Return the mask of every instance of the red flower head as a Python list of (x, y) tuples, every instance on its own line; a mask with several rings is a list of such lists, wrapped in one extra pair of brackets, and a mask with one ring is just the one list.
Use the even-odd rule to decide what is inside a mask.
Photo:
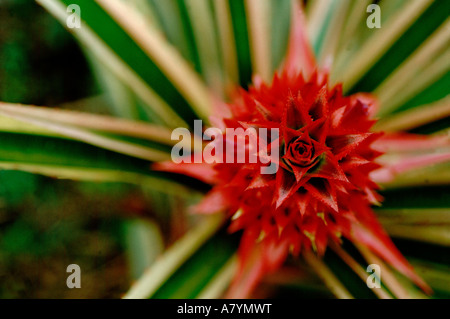
[[(274, 78), (272, 85), (262, 85), (250, 88), (248, 92), (241, 91), (240, 96), (230, 107), (232, 116), (224, 120), (227, 127), (280, 129), (279, 140), (270, 143), (279, 146), (279, 151), (270, 147), (271, 152), (280, 151), (279, 170), (274, 174), (261, 174), (260, 164), (216, 164), (217, 183), (211, 192), (198, 207), (201, 212), (227, 211), (232, 217), (230, 231), (244, 230), (240, 252), (243, 268), (256, 246), (261, 246), (266, 258), (262, 257), (260, 274), (277, 268), (284, 260), (289, 252), (297, 256), (302, 249), (313, 250), (323, 255), (329, 240), (339, 242), (342, 235), (352, 239), (352, 223), (367, 220), (369, 225), (372, 218), (370, 205), (381, 199), (375, 192), (377, 185), (369, 179), (369, 173), (380, 166), (372, 161), (381, 154), (371, 149), (371, 143), (381, 135), (368, 131), (375, 122), (369, 118), (371, 106), (364, 103), (355, 97), (343, 97), (340, 85), (329, 90), (326, 79), (320, 80), (316, 74), (307, 82), (302, 75), (290, 76), (285, 73)], [(276, 249), (276, 254), (268, 253)]]
[[(340, 243), (342, 237), (366, 246), (424, 288), (426, 284), (418, 277), (384, 232), (372, 212), (371, 206), (382, 200), (376, 192), (379, 186), (369, 178), (369, 174), (381, 166), (373, 162), (381, 153), (373, 149), (372, 145), (382, 134), (369, 131), (375, 122), (371, 117), (375, 104), (374, 100), (363, 95), (343, 96), (341, 84), (330, 88), (325, 72), (313, 71), (314, 65), (303, 34), (297, 27), (292, 34), (297, 40), (291, 42), (291, 47), (284, 70), (279, 74), (275, 75), (271, 84), (266, 84), (259, 81), (247, 91), (241, 90), (232, 103), (228, 104), (229, 115), (221, 119), (222, 126), (230, 128), (279, 130), (278, 138), (269, 140), (268, 145), (260, 145), (265, 142), (259, 138), (259, 150), (266, 148), (271, 152), (279, 152), (278, 171), (274, 174), (265, 174), (261, 172), (262, 163), (246, 163), (238, 164), (216, 163), (211, 166), (214, 171), (212, 190), (196, 208), (201, 213), (226, 212), (230, 218), (230, 232), (243, 231), (239, 252), (240, 268), (231, 289), (231, 295), (235, 297), (247, 296), (263, 275), (277, 269), (285, 260), (288, 255), (298, 256), (304, 250), (323, 255), (329, 242)], [(300, 56), (304, 62), (302, 69), (293, 67), (293, 61)], [(188, 169), (178, 167), (171, 170), (187, 173), (190, 164), (186, 164)], [(236, 142), (225, 139), (225, 144)], [(191, 170), (190, 175), (199, 175)]]

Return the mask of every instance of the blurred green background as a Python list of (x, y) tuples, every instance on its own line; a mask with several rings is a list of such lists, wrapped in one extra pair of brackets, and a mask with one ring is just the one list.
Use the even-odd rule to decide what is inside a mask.
[[(15, 171), (0, 171), (0, 298), (117, 298), (127, 291), (131, 283), (154, 258), (164, 244), (159, 234), (162, 227), (167, 234), (175, 234), (182, 229), (182, 220), (176, 225), (171, 224), (161, 216), (156, 216), (147, 208), (152, 206), (150, 196), (135, 186), (119, 184), (83, 183), (61, 180)], [(0, 100), (26, 104), (53, 106), (104, 113), (104, 99), (99, 88), (81, 51), (71, 35), (50, 15), (33, 1), (29, 0), (0, 1)], [(68, 289), (66, 285), (66, 267), (70, 264), (78, 264), (81, 268), (81, 289)], [(135, 254), (133, 247), (149, 244), (148, 255)], [(154, 225), (157, 219), (159, 229)]]

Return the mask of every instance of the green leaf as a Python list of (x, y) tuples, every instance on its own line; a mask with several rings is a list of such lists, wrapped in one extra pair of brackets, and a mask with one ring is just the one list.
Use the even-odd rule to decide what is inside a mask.
[[(403, 62), (379, 85), (373, 93), (377, 96), (381, 107), (378, 113), (379, 117), (393, 112), (403, 111), (402, 105), (406, 103), (412, 98), (437, 81), (446, 73), (450, 70), (450, 50), (448, 50), (446, 45), (450, 40), (450, 18), (448, 18)], [(409, 86), (404, 86), (405, 81), (409, 83)], [(436, 100), (425, 101), (427, 104)], [(434, 98), (440, 99), (439, 95)]]
[(433, 187), (420, 187), (412, 188), (394, 189), (379, 192), (385, 198), (382, 205), (383, 209), (402, 208), (450, 208), (450, 198), (448, 195), (450, 190), (450, 186), (435, 186)]
[(233, 29), (238, 62), (239, 76), (239, 82), (242, 88), (247, 88), (250, 83), (251, 83), (253, 70), (252, 69), (252, 65), (249, 40), (248, 25), (247, 15), (246, 13), (244, 1), (228, 0), (231, 16), (231, 20)]
[[(0, 139), (2, 146), (0, 150), (0, 168), (11, 170), (20, 170), (54, 177), (78, 180), (122, 182), (140, 185), (146, 187), (154, 188), (161, 191), (186, 193), (188, 189), (180, 184), (185, 183), (192, 189), (201, 189), (205, 186), (189, 178), (175, 176), (166, 173), (151, 171), (150, 166), (151, 162), (135, 158), (76, 141), (63, 138), (1, 132)], [(173, 182), (175, 177), (178, 182)]]
[(319, 56), (329, 27), (331, 20), (333, 16), (333, 8), (337, 5), (338, 1), (334, 0), (328, 1), (320, 0), (318, 1), (312, 1), (308, 3), (307, 11), (308, 21), (308, 35), (314, 52), (316, 56)]
[(291, 1), (287, 0), (271, 0), (271, 46), (272, 70), (277, 70), (284, 58), (287, 51), (288, 41), (290, 33), (291, 19)]
[(423, 277), (433, 290), (432, 298), (447, 298), (450, 292), (448, 283), (449, 281), (448, 275), (450, 268), (450, 247), (441, 246), (404, 239), (394, 239), (394, 243), (411, 262), (415, 268), (419, 275)]
[(447, 128), (450, 125), (438, 126), (439, 121), (450, 120), (450, 96), (447, 97), (436, 102), (415, 107), (408, 110), (402, 111), (384, 118), (376, 123), (374, 129), (375, 131), (394, 132), (408, 131), (412, 129), (415, 130), (420, 130), (425, 126), (433, 127), (435, 125), (437, 126), (431, 133)]
[[(177, 51), (164, 40), (156, 29), (142, 30), (142, 19), (132, 8), (117, 1), (99, 1), (81, 0), (77, 3), (82, 9), (81, 17), (84, 24), (80, 29), (75, 29), (75, 33), (83, 44), (93, 51), (97, 58), (111, 68), (116, 75), (124, 81), (129, 81), (130, 88), (144, 101), (148, 103), (167, 124), (173, 127), (178, 126), (183, 122), (192, 123), (195, 118), (207, 116), (210, 105), (208, 89), (203, 86), (199, 77), (182, 58)], [(64, 23), (66, 17), (65, 8), (71, 4), (71, 0), (40, 0), (39, 2), (48, 9)], [(117, 15), (120, 9), (120, 20)], [(115, 15), (114, 19), (110, 14)]]
[[(333, 272), (336, 276), (345, 286), (354, 297), (360, 299), (374, 299), (377, 297), (371, 289), (367, 287), (366, 281), (361, 279), (337, 254), (330, 250), (328, 250), (324, 257), (324, 261)], [(364, 270), (368, 266), (364, 266)], [(367, 273), (367, 277), (371, 274)]]
[[(201, 296), (205, 289), (211, 289), (210, 282), (217, 279), (224, 267), (228, 265), (237, 248), (237, 236), (231, 236), (222, 228), (223, 220), (221, 216), (210, 216), (197, 226), (191, 230), (164, 253), (131, 288), (125, 297), (130, 299), (155, 298), (176, 298), (187, 299)], [(232, 275), (234, 272), (226, 272)]]
[(204, 80), (210, 89), (219, 97), (224, 98), (225, 89), (223, 71), (222, 58), (220, 51), (218, 32), (214, 14), (214, 6), (210, 0), (178, 0), (180, 6), (186, 13), (186, 18), (189, 22), (192, 30), (193, 38), (192, 43), (197, 49), (201, 71)]
[[(372, 91), (390, 74), (434, 32), (444, 21), (448, 17), (448, 13), (450, 9), (448, 1), (434, 1), (429, 7), (403, 34), (365, 74), (353, 87), (349, 93), (368, 92)], [(410, 6), (409, 2), (406, 6)]]
[(441, 77), (437, 81), (433, 83), (428, 87), (413, 97), (407, 102), (396, 110), (395, 113), (407, 110), (423, 105), (429, 104), (444, 98), (449, 95), (450, 71), (448, 71)]
[(415, 259), (411, 259), (411, 262), (418, 274), (422, 276), (427, 283), (432, 287), (434, 294), (433, 292), (432, 298), (446, 299), (450, 298), (450, 285), (449, 264), (444, 264), (436, 263), (425, 260)]
[(195, 254), (180, 267), (155, 293), (152, 297), (154, 299), (187, 299), (198, 298), (204, 290), (233, 256), (237, 249), (237, 237), (233, 237), (224, 231), (214, 236), (195, 252)]
[(383, 22), (381, 29), (375, 30), (366, 28), (365, 23), (361, 25), (361, 30), (364, 30), (361, 43), (351, 52), (353, 53), (348, 59), (345, 64), (339, 68), (339, 72), (343, 74), (338, 79), (343, 82), (344, 87), (344, 91), (347, 91), (355, 86), (355, 85), (385, 54), (402, 36), (414, 23), (432, 3), (432, 0), (421, 0), (423, 1), (403, 2), (401, 8), (393, 10), (393, 14), (389, 15), (386, 22)]
[(445, 117), (445, 118), (419, 127), (412, 130), (411, 129), (411, 133), (422, 134), (431, 134), (439, 132), (443, 130), (447, 130), (450, 126), (450, 117)]
[[(173, 142), (171, 139), (171, 132), (164, 128), (147, 124), (85, 113), (19, 105), (15, 104), (0, 103), (0, 115), (11, 118), (13, 123), (9, 125), (5, 120), (4, 130), (22, 131), (23, 132), (61, 136), (71, 138), (108, 149), (129, 155), (152, 161), (159, 161), (169, 159), (169, 155)], [(32, 125), (31, 129), (27, 127), (29, 123)]]
[(158, 0), (150, 0), (149, 2), (153, 8), (160, 24), (169, 42), (176, 46), (185, 59), (191, 62), (197, 72), (201, 73), (201, 68), (197, 50), (193, 38), (192, 28), (188, 19), (186, 9), (182, 2), (175, 0), (160, 1)]

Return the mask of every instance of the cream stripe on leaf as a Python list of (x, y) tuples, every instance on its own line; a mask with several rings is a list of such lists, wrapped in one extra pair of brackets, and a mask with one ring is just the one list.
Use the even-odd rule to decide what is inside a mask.
[[(105, 5), (117, 15), (128, 27), (127, 31), (132, 34), (134, 38), (123, 29), (96, 1), (81, 0), (77, 2), (81, 9), (81, 15), (83, 23), (81, 29), (74, 29), (74, 33), (79, 36), (86, 36), (86, 32), (92, 38), (99, 39), (85, 44), (91, 49), (93, 42), (99, 47), (97, 57), (100, 61), (104, 55), (108, 54), (120, 62), (122, 67), (115, 72), (119, 77), (124, 70), (133, 76), (127, 77), (135, 81), (129, 85), (140, 97), (145, 88), (146, 94), (151, 95), (163, 105), (170, 106), (165, 109), (167, 120), (179, 118), (184, 119), (171, 126), (179, 126), (183, 123), (192, 124), (192, 120), (205, 115), (209, 106), (209, 92), (201, 83), (198, 77), (176, 51), (163, 38), (160, 32), (156, 29), (149, 32), (150, 28), (144, 28), (139, 14), (135, 14), (129, 7), (118, 13), (118, 8), (123, 9), (124, 4), (116, 1), (108, 1)], [(58, 17), (65, 24), (65, 7), (70, 4), (71, 0), (38, 0), (41, 4)], [(152, 49), (157, 52), (153, 56), (149, 56), (148, 51)], [(136, 42), (135, 37), (140, 41), (140, 47)], [(180, 69), (176, 73), (174, 68)], [(153, 46), (149, 44), (148, 37), (150, 41)], [(143, 33), (145, 38), (141, 39)]]
[[(408, 53), (408, 49), (416, 47), (423, 41), (413, 29), (419, 28), (433, 28), (433, 25), (416, 23), (420, 18), (427, 18), (433, 15), (436, 8), (432, 0), (413, 0), (405, 6), (403, 10), (399, 10), (382, 25), (381, 29), (366, 41), (353, 58), (343, 74), (342, 81), (346, 90), (352, 89), (352, 91), (371, 91), (380, 79), (382, 77), (391, 72), (390, 68), (399, 64), (392, 62), (388, 64), (381, 59), (385, 57), (391, 61), (396, 60), (402, 61)], [(357, 83), (361, 81), (367, 81), (362, 83)], [(431, 6), (432, 10), (427, 10)], [(426, 11), (427, 15), (422, 15)], [(414, 28), (410, 27), (414, 25)]]
[[(158, 75), (159, 86), (165, 85), (156, 92), (166, 92), (168, 88), (172, 89), (171, 96), (175, 95), (180, 99), (179, 104), (169, 103), (178, 113), (192, 113), (191, 118), (197, 116), (207, 119), (211, 111), (211, 99), (210, 92), (202, 81), (200, 77), (182, 57), (177, 50), (168, 43), (157, 30), (142, 30), (138, 14), (118, 0), (97, 0), (100, 10), (116, 23), (113, 33), (123, 32), (133, 40), (135, 44), (147, 58), (146, 64), (154, 67), (152, 74), (148, 75), (153, 77)], [(101, 30), (104, 26), (98, 25)], [(104, 33), (107, 37), (110, 33)], [(126, 48), (127, 53), (130, 49)]]

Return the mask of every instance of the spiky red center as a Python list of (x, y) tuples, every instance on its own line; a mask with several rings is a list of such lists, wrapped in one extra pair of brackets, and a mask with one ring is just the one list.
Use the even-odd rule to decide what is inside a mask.
[[(248, 92), (242, 91), (234, 103), (230, 104), (231, 116), (223, 120), (227, 127), (279, 129), (280, 133), (277, 143), (281, 156), (277, 173), (273, 175), (261, 175), (260, 164), (216, 164), (217, 184), (199, 207), (212, 211), (225, 210), (233, 216), (230, 231), (245, 230), (241, 250), (244, 256), (254, 243), (268, 244), (276, 242), (278, 247), (285, 247), (285, 253), (289, 250), (294, 254), (298, 254), (302, 246), (323, 253), (330, 239), (339, 241), (341, 234), (350, 236), (350, 221), (370, 210), (371, 203), (380, 198), (374, 191), (377, 187), (368, 177), (370, 171), (378, 167), (373, 161), (379, 154), (371, 149), (370, 145), (379, 135), (368, 132), (374, 121), (369, 118), (370, 106), (355, 97), (344, 97), (340, 86), (329, 89), (325, 78), (320, 80), (316, 74), (306, 82), (301, 75), (292, 78), (284, 74), (274, 77), (272, 85), (262, 85), (250, 88)], [(269, 147), (276, 144), (271, 140)]]

